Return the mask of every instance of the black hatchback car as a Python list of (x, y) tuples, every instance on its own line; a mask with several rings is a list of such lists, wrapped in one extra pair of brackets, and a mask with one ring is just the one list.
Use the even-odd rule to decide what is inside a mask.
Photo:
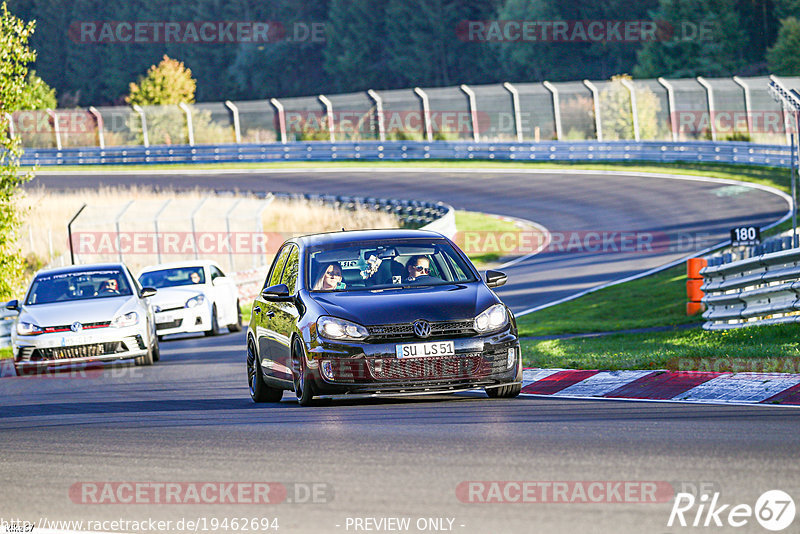
[(490, 288), (504, 284), (507, 276), (497, 271), (487, 271), (485, 282), (465, 255), (452, 241), (437, 233), (418, 230), (372, 230), (319, 234), (288, 239), (274, 259), (260, 296), (255, 300), (247, 335), (247, 369), (251, 398), (256, 402), (279, 402), (284, 390), (294, 390), (301, 406), (311, 404), (313, 397), (407, 395), (468, 390), (482, 387), (490, 397), (515, 397), (521, 391), (522, 369), (515, 317)]

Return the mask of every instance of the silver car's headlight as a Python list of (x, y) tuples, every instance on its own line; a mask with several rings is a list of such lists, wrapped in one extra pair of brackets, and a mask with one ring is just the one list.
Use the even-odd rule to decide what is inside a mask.
[(499, 303), (490, 307), (474, 318), (474, 327), (477, 332), (482, 333), (487, 333), (495, 331), (505, 326), (508, 322), (508, 314), (504, 305)]
[(191, 308), (199, 306), (203, 304), (205, 300), (205, 296), (201, 294), (187, 300), (185, 304), (185, 308)]
[(317, 330), (322, 336), (330, 339), (343, 340), (361, 340), (366, 338), (369, 334), (365, 327), (356, 323), (342, 319), (327, 316), (323, 316), (317, 319)]
[(19, 321), (17, 324), (16, 330), (18, 335), (25, 336), (42, 334), (44, 330), (39, 326), (35, 324), (26, 322)]
[(138, 314), (134, 311), (126, 314), (115, 317), (112, 322), (111, 325), (118, 328), (133, 326), (137, 324), (139, 320)]

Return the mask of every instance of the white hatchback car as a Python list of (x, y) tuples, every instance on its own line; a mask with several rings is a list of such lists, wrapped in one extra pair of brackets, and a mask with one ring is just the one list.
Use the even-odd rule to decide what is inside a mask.
[(125, 265), (120, 263), (80, 265), (39, 271), (34, 277), (22, 301), (12, 300), (5, 307), (19, 312), (12, 330), (11, 337), (15, 367), (17, 372), (100, 361), (134, 359), (137, 365), (150, 365), (160, 358), (153, 311), (149, 301), (157, 291), (151, 287), (141, 287)]
[(229, 331), (236, 332), (242, 330), (242, 323), (237, 286), (231, 277), (226, 276), (218, 264), (209, 260), (197, 260), (148, 266), (142, 270), (139, 276), (140, 284), (155, 288), (159, 291), (152, 300), (155, 311), (156, 329), (159, 337), (169, 334), (202, 332), (206, 335), (216, 335), (220, 333), (221, 325), (227, 326)]

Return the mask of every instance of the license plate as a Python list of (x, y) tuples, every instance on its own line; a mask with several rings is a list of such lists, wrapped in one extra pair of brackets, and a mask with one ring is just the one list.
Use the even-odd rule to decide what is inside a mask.
[(455, 356), (454, 341), (440, 341), (438, 342), (432, 342), (408, 344), (396, 345), (396, 352), (397, 358), (415, 358), (441, 356)]

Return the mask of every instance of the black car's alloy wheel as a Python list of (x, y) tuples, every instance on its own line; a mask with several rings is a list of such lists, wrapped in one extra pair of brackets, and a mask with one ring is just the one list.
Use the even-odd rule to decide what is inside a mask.
[(265, 384), (262, 376), (260, 362), (256, 354), (252, 340), (248, 340), (247, 347), (247, 371), (250, 396), (255, 403), (272, 402), (280, 402), (283, 394), (283, 390), (269, 387)]
[(308, 376), (305, 364), (305, 355), (301, 343), (296, 340), (293, 344), (292, 357), (295, 393), (299, 404), (302, 406), (308, 406), (313, 403), (314, 389), (313, 382)]
[(520, 393), (522, 388), (522, 384), (512, 384), (510, 385), (492, 388), (486, 388), (485, 390), (488, 396), (492, 398), (512, 398), (517, 397)]

